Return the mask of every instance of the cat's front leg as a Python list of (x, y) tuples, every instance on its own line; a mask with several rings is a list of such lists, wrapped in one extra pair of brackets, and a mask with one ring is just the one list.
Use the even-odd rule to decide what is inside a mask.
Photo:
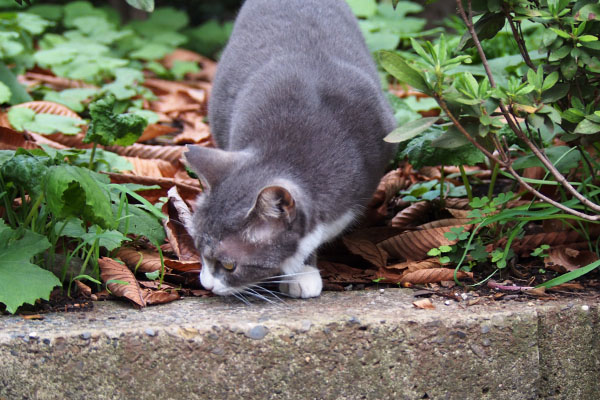
[(318, 297), (322, 290), (323, 285), (319, 270), (315, 267), (310, 265), (303, 265), (298, 271), (287, 278), (288, 282), (280, 284), (280, 289), (283, 293), (287, 293), (290, 297), (299, 298), (303, 298)]

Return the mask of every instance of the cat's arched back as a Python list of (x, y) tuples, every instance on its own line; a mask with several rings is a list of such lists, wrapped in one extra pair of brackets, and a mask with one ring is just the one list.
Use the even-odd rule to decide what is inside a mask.
[(220, 61), (209, 105), (209, 123), (220, 150), (194, 147), (187, 154), (188, 161), (198, 173), (207, 189), (200, 197), (192, 228), (198, 249), (203, 255), (202, 284), (219, 294), (231, 294), (270, 280), (275, 276), (285, 276), (282, 289), (294, 297), (311, 297), (320, 294), (321, 283), (313, 255), (320, 244), (335, 237), (357, 218), (370, 198), (392, 154), (392, 148), (382, 138), (394, 128), (395, 120), (381, 90), (377, 72), (354, 17), (344, 0), (246, 0), (239, 14), (232, 35)]

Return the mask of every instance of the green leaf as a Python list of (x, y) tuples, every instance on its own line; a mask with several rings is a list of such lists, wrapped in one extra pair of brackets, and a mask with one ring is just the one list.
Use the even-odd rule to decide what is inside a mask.
[(574, 133), (579, 134), (594, 134), (600, 132), (600, 124), (592, 121), (586, 118), (581, 121), (576, 127)]
[(577, 11), (575, 15), (575, 19), (579, 21), (585, 21), (600, 20), (600, 4), (596, 3), (597, 4), (591, 3), (592, 4), (587, 4), (582, 7)]
[(88, 228), (88, 232), (82, 235), (81, 238), (87, 243), (92, 243), (98, 240), (99, 247), (105, 247), (109, 252), (121, 246), (123, 242), (132, 240), (119, 231), (113, 230), (104, 230), (94, 225)]
[[(135, 204), (128, 204), (126, 208), (123, 211), (124, 215), (120, 217), (118, 229), (122, 234), (133, 234), (137, 236), (144, 236), (149, 239), (151, 243), (162, 243), (165, 238), (165, 231), (161, 222), (163, 218), (158, 218), (144, 209)], [(113, 210), (116, 214), (119, 205), (113, 204)]]
[(104, 145), (114, 145), (127, 146), (133, 144), (140, 137), (147, 125), (147, 121), (142, 117), (132, 114), (116, 114), (112, 111), (115, 105), (115, 99), (113, 95), (108, 95), (91, 104), (89, 108), (92, 119), (84, 141), (86, 143), (92, 142)]
[(551, 89), (558, 81), (559, 77), (559, 73), (556, 71), (554, 71), (546, 77), (544, 81), (542, 86), (542, 90), (545, 91)]
[(106, 177), (84, 168), (67, 165), (51, 166), (45, 177), (43, 186), (47, 205), (54, 215), (60, 218), (74, 217), (83, 219), (97, 224), (104, 228), (112, 228), (115, 224), (110, 199), (106, 187)]
[(368, 18), (374, 16), (377, 11), (377, 4), (375, 0), (346, 0), (355, 15), (358, 17)]
[(8, 312), (14, 314), (23, 303), (34, 304), (37, 299), (43, 299), (47, 300), (54, 287), (62, 284), (54, 274), (31, 263), (31, 258), (50, 247), (48, 240), (43, 236), (27, 230), (22, 234), (7, 227), (2, 219), (0, 222), (0, 302), (5, 304)]
[(168, 46), (164, 44), (156, 43), (147, 43), (137, 50), (131, 53), (129, 57), (139, 59), (150, 61), (153, 60), (157, 60), (163, 58), (167, 54), (173, 51), (175, 49), (171, 46)]
[(147, 12), (151, 12), (154, 11), (154, 0), (126, 0), (126, 1), (129, 5), (133, 7)]
[(29, 131), (43, 134), (62, 133), (66, 135), (73, 135), (79, 133), (82, 129), (77, 125), (81, 125), (85, 123), (83, 120), (59, 115), (40, 113), (35, 115), (34, 121), (24, 123), (24, 128)]
[(171, 69), (171, 70), (176, 80), (183, 80), (186, 74), (191, 73), (195, 73), (201, 70), (196, 62), (192, 61), (187, 61), (175, 60)]
[(580, 268), (574, 270), (536, 286), (536, 288), (540, 287), (544, 287), (549, 288), (570, 281), (586, 274), (599, 267), (600, 265), (600, 260), (599, 260)]
[[(546, 155), (550, 161), (560, 172), (564, 173), (573, 168), (577, 167), (581, 158), (581, 153), (577, 151), (568, 151), (571, 149), (567, 146), (556, 146), (545, 149)], [(532, 167), (543, 167), (541, 161), (533, 154), (528, 155), (517, 158), (513, 164), (514, 169), (522, 169)]]
[(422, 74), (404, 61), (401, 56), (393, 52), (387, 51), (380, 51), (378, 54), (380, 63), (385, 70), (401, 82), (404, 82), (418, 90), (430, 95), (434, 94), (432, 90)]
[(0, 81), (0, 104), (7, 103), (10, 99), (12, 95), (10, 88), (7, 85)]
[(0, 62), (0, 81), (9, 88), (11, 95), (10, 99), (8, 100), (9, 104), (13, 105), (31, 101), (33, 100), (22, 85), (18, 81), (14, 74), (8, 69), (4, 63)]
[[(480, 40), (492, 38), (505, 26), (505, 17), (503, 13), (499, 12), (497, 13), (486, 13), (474, 24), (475, 32)], [(460, 51), (474, 46), (474, 42), (468, 30), (462, 37), (458, 45), (458, 50)]]
[(62, 104), (74, 111), (78, 113), (83, 112), (85, 109), (83, 102), (97, 93), (98, 89), (88, 88), (74, 88), (72, 89), (66, 89), (59, 92), (52, 91), (48, 92), (44, 95), (44, 100), (50, 101)]
[(28, 194), (37, 196), (41, 194), (43, 181), (48, 171), (47, 162), (48, 158), (34, 156), (27, 154), (18, 154), (13, 157), (2, 164), (0, 168), (0, 172), (5, 183), (13, 182), (16, 187), (25, 189)]
[(384, 138), (385, 141), (391, 143), (398, 143), (406, 141), (411, 139), (420, 134), (426, 130), (436, 122), (440, 118), (436, 117), (430, 117), (428, 118), (423, 118), (418, 120), (412, 121), (397, 128), (389, 134)]
[(559, 36), (565, 39), (571, 39), (571, 35), (566, 32), (563, 31), (558, 29), (554, 28), (551, 27), (550, 29)]

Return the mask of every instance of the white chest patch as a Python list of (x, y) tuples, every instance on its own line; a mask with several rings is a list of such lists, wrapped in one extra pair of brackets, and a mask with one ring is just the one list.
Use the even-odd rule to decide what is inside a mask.
[(347, 227), (355, 219), (355, 213), (352, 211), (347, 211), (338, 219), (330, 223), (317, 225), (310, 233), (300, 240), (296, 253), (284, 261), (281, 267), (282, 272), (286, 274), (292, 274), (300, 271), (304, 266), (304, 261), (322, 244), (335, 237)]

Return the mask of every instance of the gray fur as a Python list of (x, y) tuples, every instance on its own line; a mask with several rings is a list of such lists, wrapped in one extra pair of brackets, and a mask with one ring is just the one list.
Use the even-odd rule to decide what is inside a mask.
[[(241, 9), (228, 45), (221, 58), (209, 106), (209, 120), (217, 145), (226, 152), (192, 146), (186, 157), (191, 166), (198, 172), (206, 187), (194, 216), (193, 230), (197, 245), (214, 275), (221, 277), (226, 286), (239, 289), (247, 285), (281, 273), (281, 265), (298, 251), (299, 241), (319, 226), (338, 220), (350, 210), (356, 216), (369, 200), (392, 154), (392, 147), (381, 139), (395, 127), (394, 117), (382, 93), (377, 72), (352, 13), (344, 0), (247, 0)], [(272, 212), (261, 214), (255, 207), (261, 189), (281, 185), (293, 198), (293, 218), (279, 218), (271, 211), (278, 209), (281, 200), (270, 196), (257, 203)], [(219, 261), (237, 263), (234, 272), (222, 271), (217, 265)], [(314, 257), (308, 253), (306, 262), (314, 263)]]

